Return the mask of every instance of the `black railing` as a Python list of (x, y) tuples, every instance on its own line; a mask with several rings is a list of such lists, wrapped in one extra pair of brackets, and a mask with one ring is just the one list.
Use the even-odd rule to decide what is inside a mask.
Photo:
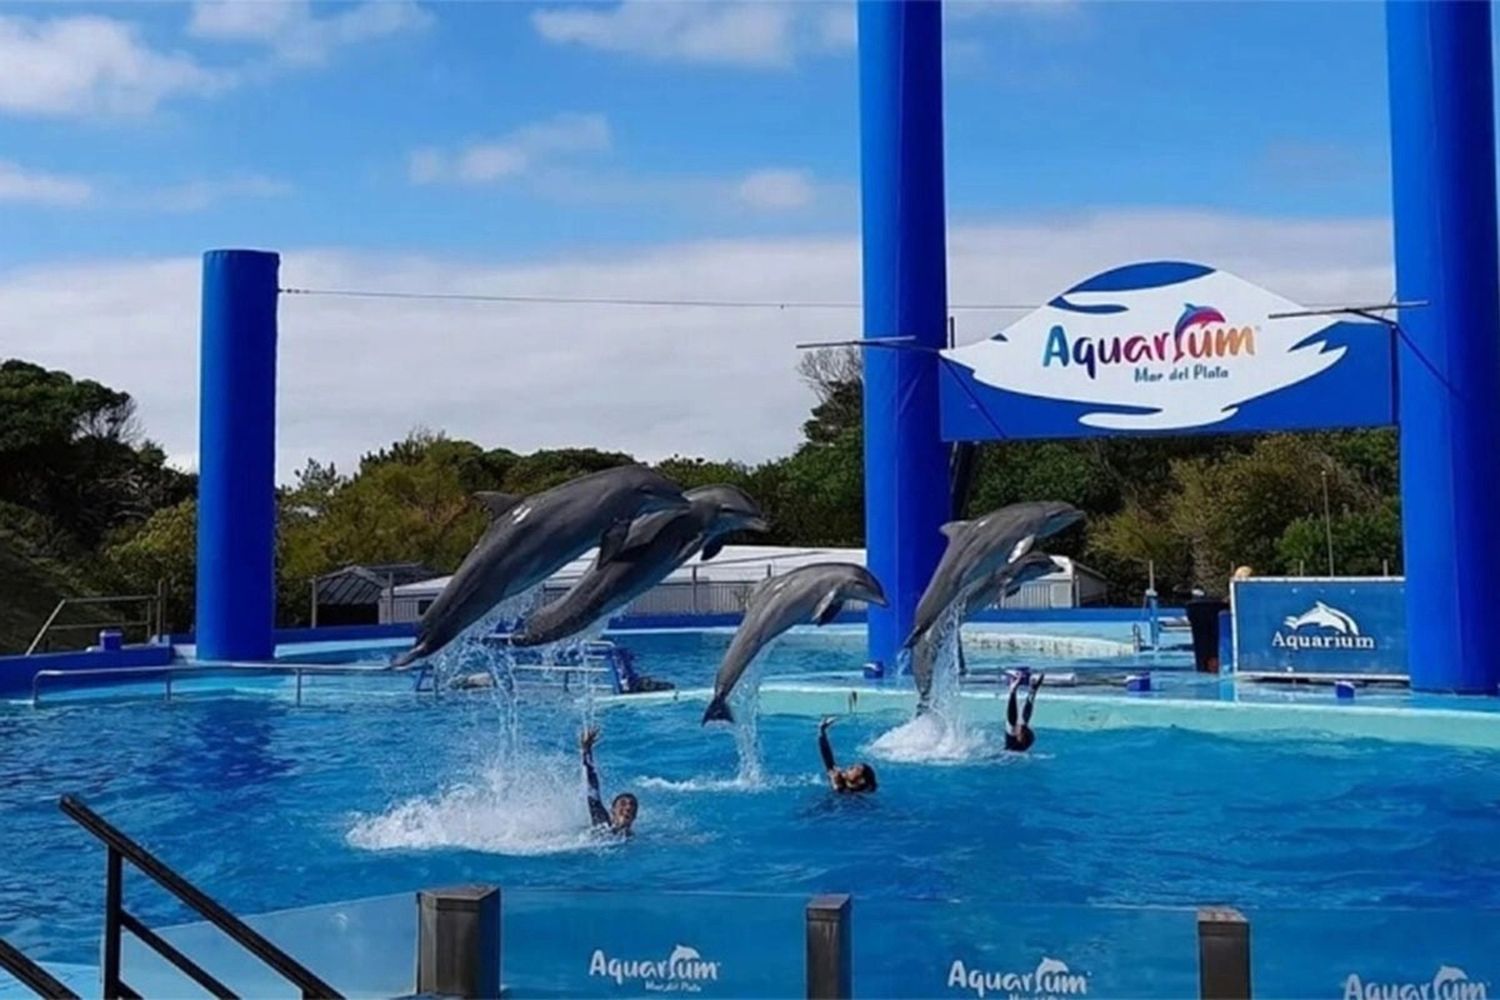
[(0, 938), (0, 967), (25, 986), (39, 996), (59, 1000), (79, 1000), (78, 996), (41, 966), (4, 940)]
[(123, 901), (123, 861), (127, 861), (201, 916), (245, 950), (300, 989), (304, 998), (336, 998), (340, 996), (333, 988), (98, 815), (74, 795), (64, 795), (58, 803), (63, 812), (107, 846), (105, 918), (102, 979), (105, 1000), (137, 998), (141, 996), (124, 982), (120, 975), (121, 931), (128, 931), (215, 997), (230, 998), (236, 994), (124, 908)]

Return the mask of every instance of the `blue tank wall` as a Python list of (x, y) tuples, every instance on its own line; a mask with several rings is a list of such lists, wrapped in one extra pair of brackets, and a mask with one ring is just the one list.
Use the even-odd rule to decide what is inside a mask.
[(1399, 420), (1409, 668), (1413, 688), (1432, 691), (1494, 693), (1500, 681), (1500, 653), (1489, 634), (1495, 566), (1500, 565), (1500, 524), (1492, 501), (1495, 463), (1500, 456), (1500, 291), (1498, 284), (1490, 5), (1486, 3), (1393, 3), (1386, 6), (1397, 290), (1402, 301), (1425, 300), (1430, 305), (1401, 311), (1403, 334), (1399, 347)]
[(202, 292), (200, 433), (196, 622), (200, 660), (269, 660), (274, 652), (275, 578), (275, 428), (278, 254), (243, 250), (214, 250), (204, 254)]
[[(941, 4), (864, 0), (858, 7), (860, 94), (864, 332), (867, 338), (914, 337), (919, 344), (936, 350), (946, 346), (946, 261), (943, 165)], [(943, 551), (939, 528), (949, 514), (947, 450), (940, 437), (937, 356), (928, 350), (863, 349), (866, 536), (868, 566), (882, 583), (891, 607), (872, 610), (869, 631), (869, 659), (888, 665), (910, 627), (915, 607)]]

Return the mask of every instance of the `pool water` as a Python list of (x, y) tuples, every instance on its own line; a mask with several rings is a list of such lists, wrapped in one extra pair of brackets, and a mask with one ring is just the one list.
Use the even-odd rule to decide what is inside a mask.
[[(101, 921), (103, 849), (57, 810), (58, 795), (73, 792), (234, 910), (247, 913), (474, 880), (523, 887), (855, 894), (874, 913), (968, 904), (999, 913), (1086, 905), (1179, 906), (1225, 903), (1252, 910), (1345, 907), (1447, 911), (1500, 907), (1500, 758), (1494, 753), (1283, 731), (1233, 739), (1170, 728), (1048, 731), (1048, 690), (1037, 703), (1037, 747), (1026, 757), (999, 753), (1000, 732), (979, 726), (963, 759), (942, 764), (875, 760), (881, 791), (870, 797), (835, 797), (821, 778), (813, 717), (763, 714), (758, 725), (765, 778), (755, 785), (740, 781), (735, 738), (727, 727), (700, 727), (701, 702), (622, 706), (596, 712), (604, 733), (597, 752), (606, 797), (628, 789), (642, 801), (636, 837), (623, 844), (590, 835), (575, 747), (581, 712), (573, 699), (541, 691), (523, 695), (518, 746), (511, 746), (492, 693), (415, 698), (407, 685), (311, 678), (303, 706), (281, 698), (201, 697), (173, 701), (85, 702), (0, 711), (0, 855), (0, 935), (42, 959), (91, 962)], [(727, 634), (633, 637), (640, 670), (684, 683), (707, 683)], [(798, 639), (771, 652), (767, 674), (856, 667), (857, 644)], [(831, 731), (841, 760), (852, 761), (903, 717), (887, 713), (842, 719)], [(151, 922), (184, 919), (186, 914), (136, 880), (128, 898)]]

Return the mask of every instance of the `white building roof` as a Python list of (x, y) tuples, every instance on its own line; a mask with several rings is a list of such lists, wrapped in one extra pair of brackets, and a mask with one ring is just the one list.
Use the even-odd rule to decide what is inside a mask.
[[(695, 577), (702, 582), (755, 582), (810, 564), (824, 562), (845, 562), (866, 565), (866, 551), (862, 548), (821, 547), (817, 548), (755, 545), (729, 545), (708, 562), (698, 556), (673, 572), (663, 583), (689, 582)], [(597, 549), (592, 550), (565, 565), (548, 580), (549, 587), (571, 586), (595, 561)], [(398, 586), (394, 590), (396, 597), (423, 597), (438, 594), (451, 578), (444, 576)], [(1074, 575), (1075, 566), (1068, 557), (1054, 556), (1068, 568), (1043, 578), (1049, 580), (1068, 580)], [(1085, 567), (1079, 566), (1077, 571), (1094, 574)]]

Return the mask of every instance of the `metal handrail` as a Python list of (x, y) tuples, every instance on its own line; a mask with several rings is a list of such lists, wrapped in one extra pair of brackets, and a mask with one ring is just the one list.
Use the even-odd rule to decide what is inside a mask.
[(42, 681), (49, 678), (124, 677), (163, 677), (167, 680), (164, 690), (166, 701), (172, 698), (171, 681), (174, 676), (184, 674), (202, 677), (231, 675), (238, 673), (296, 677), (296, 703), (301, 704), (303, 675), (392, 675), (385, 667), (320, 664), (170, 664), (157, 666), (77, 669), (50, 669), (37, 671), (33, 676), (31, 702), (33, 708), (38, 706)]
[[(26, 650), (26, 655), (34, 654), (50, 632), (67, 629), (96, 628), (112, 626), (129, 627), (142, 626), (149, 634), (154, 619), (160, 629), (160, 607), (161, 595), (124, 595), (60, 599)], [(69, 606), (133, 604), (143, 602), (146, 606), (145, 617), (140, 620), (115, 621), (85, 625), (56, 624), (57, 617)]]
[(38, 996), (60, 1000), (79, 1000), (78, 996), (40, 965), (9, 943), (0, 938), (0, 967)]
[(168, 944), (122, 907), (123, 879), (121, 860), (127, 861), (285, 979), (299, 988), (304, 998), (340, 998), (340, 994), (320, 978), (98, 815), (74, 795), (63, 795), (58, 804), (63, 812), (107, 846), (107, 868), (103, 987), (105, 998), (138, 996), (120, 977), (120, 932), (128, 931), (216, 996), (227, 997), (234, 994), (184, 954)]

